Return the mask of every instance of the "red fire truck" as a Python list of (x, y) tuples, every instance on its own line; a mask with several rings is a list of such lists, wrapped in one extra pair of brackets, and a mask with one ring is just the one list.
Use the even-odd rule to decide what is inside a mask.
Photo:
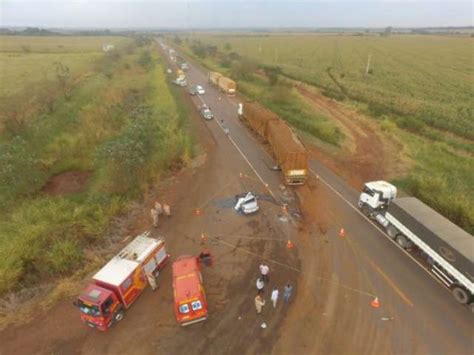
[(138, 236), (93, 276), (93, 282), (84, 290), (75, 303), (81, 312), (81, 318), (88, 326), (102, 330), (106, 330), (114, 323), (123, 319), (125, 312), (143, 291), (148, 283), (147, 275), (151, 274), (156, 277), (169, 259), (163, 240), (149, 237), (149, 231)]
[(202, 280), (202, 276), (199, 267), (198, 259), (193, 256), (181, 256), (172, 264), (173, 277), (174, 299), (175, 304), (174, 306), (177, 321), (183, 326), (195, 323), (207, 319), (208, 311), (208, 307)]

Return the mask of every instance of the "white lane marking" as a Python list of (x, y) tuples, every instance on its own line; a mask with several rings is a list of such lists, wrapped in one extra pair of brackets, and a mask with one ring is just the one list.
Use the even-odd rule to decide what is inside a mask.
[[(442, 282), (437, 278), (428, 270), (406, 250), (399, 247), (398, 244), (382, 231), (380, 230), (378, 226), (361, 212), (361, 211), (345, 198), (334, 188), (325, 180), (312, 169), (310, 168), (311, 173), (320, 180), (328, 187), (348, 205), (368, 222), (382, 235), (386, 238), (400, 250), (405, 254), (414, 262), (419, 266), (434, 280), (438, 283), (444, 286)], [(269, 190), (270, 194), (275, 198), (274, 194), (272, 192), (264, 181), (257, 172), (253, 166), (239, 148), (231, 137), (229, 136), (230, 139), (239, 152), (246, 161), (265, 187)], [(226, 96), (227, 100), (237, 106), (230, 98)], [(216, 121), (223, 131), (225, 132), (223, 128), (217, 120)], [(198, 96), (202, 103), (205, 104), (202, 98)], [(267, 155), (269, 154), (265, 151), (264, 151)]]
[(434, 280), (439, 284), (443, 285), (441, 281), (437, 278), (428, 270), (406, 250), (399, 247), (397, 243), (381, 230), (379, 228), (375, 223), (366, 216), (356, 207), (326, 181), (311, 168), (310, 169), (311, 173), (328, 187), (348, 205), (368, 222), (375, 228), (377, 232), (378, 232), (386, 238), (393, 244), (401, 251), (405, 254), (414, 262), (419, 266)]
[[(276, 201), (276, 197), (270, 188), (268, 183), (266, 183), (251, 163), (246, 156), (239, 147), (223, 126), (219, 121), (218, 119), (214, 119), (214, 120), (221, 129), (227, 136), (231, 142), (240, 154), (250, 167), (257, 177), (275, 200)], [(207, 106), (206, 102), (204, 101), (202, 97), (198, 95), (198, 97), (202, 104)]]

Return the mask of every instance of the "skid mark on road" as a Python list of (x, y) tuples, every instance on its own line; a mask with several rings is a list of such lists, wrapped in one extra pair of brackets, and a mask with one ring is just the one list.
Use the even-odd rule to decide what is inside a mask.
[(338, 289), (337, 285), (339, 284), (339, 278), (337, 274), (333, 273), (331, 277), (332, 283), (331, 281), (328, 296), (328, 301), (325, 306), (323, 314), (324, 315), (329, 318), (332, 317), (333, 314), (336, 308), (337, 298)]

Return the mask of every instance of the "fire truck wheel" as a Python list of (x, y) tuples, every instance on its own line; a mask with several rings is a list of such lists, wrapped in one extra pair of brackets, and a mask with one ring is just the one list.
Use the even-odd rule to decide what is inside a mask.
[(117, 322), (121, 321), (124, 317), (124, 310), (120, 310), (115, 314), (114, 319), (114, 321)]
[(467, 304), (469, 300), (469, 296), (466, 290), (458, 286), (456, 286), (452, 289), (452, 293), (457, 302), (461, 303), (462, 304)]

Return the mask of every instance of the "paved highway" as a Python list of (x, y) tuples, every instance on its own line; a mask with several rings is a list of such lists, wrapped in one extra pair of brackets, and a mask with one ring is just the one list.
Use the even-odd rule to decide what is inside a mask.
[[(327, 198), (328, 214), (332, 216), (332, 224), (325, 233), (331, 240), (331, 267), (333, 278), (338, 284), (351, 286), (357, 295), (356, 308), (343, 304), (342, 296), (340, 288), (329, 291), (331, 297), (336, 297), (338, 302), (330, 307), (343, 309), (354, 314), (352, 320), (344, 326), (360, 327), (359, 332), (371, 333), (363, 335), (369, 343), (377, 337), (389, 337), (387, 351), (391, 353), (474, 354), (474, 318), (468, 309), (456, 303), (447, 290), (434, 279), (410, 257), (400, 249), (373, 224), (356, 209), (358, 193), (330, 170), (315, 160), (310, 161), (311, 171), (318, 179), (318, 193)], [(213, 112), (216, 118), (207, 124), (214, 126), (211, 131), (216, 134), (215, 128), (222, 134), (228, 131), (228, 137), (230, 142), (249, 165), (261, 182), (276, 199), (278, 187), (282, 180), (280, 174), (270, 169), (274, 162), (257, 139), (237, 118), (237, 108), (238, 98), (230, 99), (208, 84), (206, 71), (189, 59), (190, 68), (187, 74), (188, 85), (202, 85), (206, 91), (205, 95), (192, 97), (197, 107), (206, 104)], [(375, 314), (368, 304), (372, 301), (370, 296), (378, 296), (382, 306)], [(340, 227), (346, 227), (347, 238), (338, 238), (337, 233)], [(368, 352), (375, 352), (374, 348), (369, 344), (363, 348)], [(317, 292), (317, 285), (310, 286)], [(385, 324), (390, 323), (389, 329)], [(349, 342), (352, 337), (348, 334)]]

